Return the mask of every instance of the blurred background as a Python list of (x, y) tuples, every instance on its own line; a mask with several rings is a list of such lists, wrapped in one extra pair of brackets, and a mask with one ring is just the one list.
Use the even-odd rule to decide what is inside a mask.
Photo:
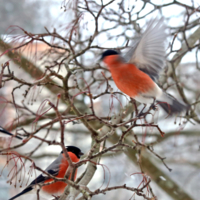
[[(198, 200), (200, 195), (200, 169), (200, 137), (199, 133), (200, 113), (200, 67), (199, 58), (200, 36), (200, 2), (196, 0), (183, 0), (177, 1), (163, 0), (159, 1), (155, 0), (127, 0), (101, 1), (73, 0), (69, 1), (61, 0), (36, 0), (0, 0), (0, 32), (1, 36), (0, 47), (0, 63), (2, 67), (8, 60), (10, 70), (19, 80), (13, 78), (6, 68), (0, 91), (0, 125), (15, 133), (18, 133), (25, 137), (54, 119), (55, 115), (54, 109), (46, 112), (49, 107), (46, 103), (47, 99), (55, 104), (58, 100), (57, 95), (65, 90), (61, 79), (56, 76), (51, 79), (51, 84), (42, 81), (40, 85), (34, 84), (44, 76), (54, 72), (64, 77), (71, 71), (72, 75), (69, 80), (69, 94), (74, 97), (74, 104), (82, 114), (91, 113), (90, 106), (90, 98), (85, 93), (89, 84), (93, 99), (93, 104), (96, 115), (108, 121), (127, 106), (127, 110), (131, 108), (129, 98), (121, 94), (110, 77), (110, 73), (99, 62), (99, 56), (106, 48), (118, 48), (123, 52), (125, 46), (143, 32), (150, 19), (163, 16), (168, 27), (169, 36), (166, 43), (167, 62), (158, 82), (163, 89), (183, 102), (191, 105), (190, 111), (187, 115), (177, 116), (166, 118), (166, 114), (160, 109), (152, 116), (147, 116), (147, 123), (155, 122), (165, 134), (163, 138), (156, 127), (135, 127), (125, 140), (127, 144), (134, 146), (135, 136), (139, 142), (135, 151), (124, 148), (103, 155), (94, 176), (88, 186), (91, 191), (108, 187), (126, 184), (130, 187), (138, 188), (144, 186), (143, 177), (151, 178), (150, 188), (146, 189), (144, 193), (149, 197), (154, 196), (163, 200)], [(41, 140), (60, 141), (60, 128), (59, 123), (53, 123), (35, 134), (42, 139), (32, 138), (28, 143), (24, 144), (14, 138), (7, 137), (1, 134), (0, 143), (1, 149), (20, 144), (14, 149), (19, 153), (30, 157), (39, 166), (44, 169), (55, 159), (61, 150), (60, 146), (51, 145)], [(15, 195), (30, 183), (40, 172), (34, 170), (31, 162), (8, 156), (0, 156), (0, 169), (1, 173), (0, 184), (0, 200), (6, 200)], [(65, 116), (65, 144), (78, 146), (87, 155), (91, 147), (92, 138), (90, 132), (80, 120), (75, 120), (74, 113), (69, 112)], [(144, 199), (131, 191), (123, 190), (106, 191), (106, 193), (93, 196), (94, 200), (107, 199)], [(115, 128), (114, 134), (105, 141), (105, 146), (109, 147), (116, 144), (124, 128)], [(65, 102), (60, 100), (58, 108), (61, 114), (68, 108)], [(100, 121), (91, 120), (90, 124), (98, 131), (102, 126)], [(28, 194), (18, 199), (36, 199), (36, 194)], [(127, 121), (134, 116), (134, 110), (122, 120)], [(79, 167), (78, 176), (84, 172), (86, 165)], [(104, 94), (107, 87), (105, 76), (109, 79), (109, 90)], [(21, 166), (23, 166), (18, 176), (14, 176)], [(4, 53), (9, 49), (15, 55)], [(165, 158), (166, 167), (160, 158)], [(102, 7), (102, 3), (107, 6), (99, 12)], [(137, 121), (146, 124), (145, 120)], [(98, 29), (96, 21), (95, 16), (98, 21)], [(137, 105), (140, 110), (142, 105)], [(21, 78), (25, 82), (20, 82)]]

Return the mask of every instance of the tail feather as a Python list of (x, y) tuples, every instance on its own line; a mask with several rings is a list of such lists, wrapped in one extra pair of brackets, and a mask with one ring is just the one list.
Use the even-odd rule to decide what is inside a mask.
[(34, 188), (30, 187), (28, 187), (25, 189), (20, 193), (9, 199), (9, 200), (13, 200), (22, 195), (32, 190)]
[(166, 94), (165, 95), (165, 100), (158, 100), (156, 101), (164, 110), (169, 115), (177, 114), (183, 112), (183, 111), (187, 111), (189, 107), (188, 105), (185, 105), (176, 100), (173, 96)]

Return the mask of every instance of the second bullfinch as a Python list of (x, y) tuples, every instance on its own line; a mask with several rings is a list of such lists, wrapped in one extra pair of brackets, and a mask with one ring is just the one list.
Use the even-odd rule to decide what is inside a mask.
[(151, 20), (142, 36), (139, 37), (131, 46), (124, 56), (123, 56), (114, 50), (109, 50), (105, 51), (102, 55), (101, 60), (106, 64), (110, 71), (113, 79), (117, 87), (124, 93), (138, 101), (145, 104), (152, 104), (156, 102), (170, 115), (175, 114), (187, 109), (188, 107), (179, 102), (173, 97), (164, 92), (154, 81), (155, 81), (159, 74), (160, 70), (162, 70), (165, 64), (165, 43), (167, 36), (166, 31), (166, 27), (163, 21), (163, 17), (159, 20)]
[[(42, 184), (47, 183), (53, 181), (53, 179), (48, 177), (46, 174), (41, 174), (34, 180), (21, 192), (15, 196), (9, 199), (10, 200), (12, 200), (17, 198), (20, 196), (32, 191), (36, 188), (37, 189), (36, 185), (37, 186), (39, 185), (41, 186), (41, 190), (44, 195), (51, 196), (59, 196), (63, 193), (65, 188), (67, 185), (67, 183), (59, 181), (53, 183), (45, 186), (42, 186)], [(64, 153), (62, 152), (61, 152), (57, 159), (52, 162), (45, 170), (45, 172), (47, 172), (52, 175), (58, 178), (64, 178), (64, 177), (69, 165)], [(66, 149), (73, 163), (74, 162), (78, 162), (80, 158), (83, 154), (79, 148), (74, 146), (66, 146)], [(76, 178), (77, 171), (76, 169), (75, 178)]]

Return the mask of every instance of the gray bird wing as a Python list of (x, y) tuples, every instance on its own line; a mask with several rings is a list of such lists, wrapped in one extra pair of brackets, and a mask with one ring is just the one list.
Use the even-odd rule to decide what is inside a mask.
[[(54, 176), (58, 175), (60, 167), (61, 162), (63, 157), (62, 158), (62, 154), (60, 154), (57, 159), (52, 162), (44, 171), (49, 173), (50, 174)], [(44, 174), (39, 175), (34, 181), (32, 181), (30, 185), (33, 185), (44, 182), (44, 181), (49, 179), (49, 176), (43, 173)]]
[(137, 41), (133, 42), (128, 50), (124, 56), (127, 62), (136, 65), (139, 69), (147, 74), (154, 80), (158, 77), (160, 70), (164, 67), (165, 61), (165, 43), (167, 36), (166, 30), (166, 26), (164, 22), (164, 18), (160, 18), (162, 19), (157, 19), (151, 20), (143, 35), (138, 38)]

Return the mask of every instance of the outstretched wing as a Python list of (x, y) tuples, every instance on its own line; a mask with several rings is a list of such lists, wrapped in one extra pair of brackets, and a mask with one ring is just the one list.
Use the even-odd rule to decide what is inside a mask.
[(133, 42), (133, 43), (128, 51), (125, 56), (125, 58), (128, 62), (133, 64), (135, 65), (141, 70), (146, 73), (153, 79), (157, 78), (161, 69), (162, 69), (165, 63), (165, 42), (167, 37), (166, 30), (166, 26), (164, 23), (164, 18), (162, 18), (158, 20), (157, 19), (151, 20), (147, 28), (143, 34), (143, 35), (139, 37), (137, 41)]

